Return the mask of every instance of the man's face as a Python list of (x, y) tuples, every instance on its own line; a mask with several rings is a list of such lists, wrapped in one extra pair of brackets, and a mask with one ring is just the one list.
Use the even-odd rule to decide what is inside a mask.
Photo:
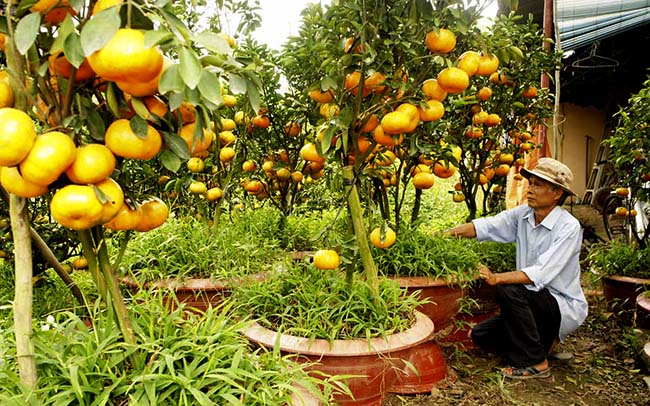
[(528, 206), (534, 209), (538, 209), (549, 208), (555, 206), (561, 198), (563, 191), (550, 183), (532, 175), (529, 179), (529, 183), (527, 195)]

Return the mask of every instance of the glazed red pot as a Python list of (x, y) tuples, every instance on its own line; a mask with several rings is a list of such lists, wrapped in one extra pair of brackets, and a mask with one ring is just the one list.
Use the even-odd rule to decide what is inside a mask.
[(297, 360), (309, 363), (306, 369), (316, 377), (322, 376), (317, 371), (331, 375), (355, 375), (345, 380), (353, 396), (352, 398), (346, 394), (335, 394), (335, 402), (340, 405), (369, 406), (380, 406), (385, 394), (398, 379), (398, 368), (403, 359), (407, 359), (412, 348), (428, 341), (433, 331), (433, 324), (429, 318), (420, 312), (416, 312), (416, 322), (410, 329), (383, 338), (344, 340), (334, 340), (312, 339), (281, 334), (263, 327), (255, 322), (242, 332), (249, 340), (263, 347), (271, 349), (277, 346), (283, 354), (298, 354)]
[(647, 291), (640, 294), (636, 297), (636, 314), (635, 323), (636, 327), (644, 329), (650, 329), (650, 291)]
[(200, 313), (204, 312), (210, 307), (214, 307), (220, 304), (227, 297), (232, 293), (230, 288), (233, 284), (237, 284), (264, 280), (265, 274), (258, 274), (247, 277), (235, 278), (227, 280), (218, 280), (206, 278), (184, 279), (167, 278), (144, 283), (143, 284), (128, 276), (123, 277), (119, 280), (134, 292), (141, 289), (149, 289), (169, 291), (173, 291), (176, 300), (170, 295), (165, 296), (165, 304), (169, 306), (172, 310), (177, 307), (176, 303), (184, 303), (189, 310)]
[(443, 278), (420, 277), (394, 277), (393, 279), (398, 283), (401, 288), (405, 288), (408, 293), (419, 292), (419, 298), (429, 300), (426, 304), (420, 306), (416, 309), (425, 314), (433, 321), (436, 331), (442, 330), (452, 322), (453, 318), (457, 313), (459, 309), (459, 301), (464, 295), (464, 290), (456, 284), (446, 282)]
[(411, 394), (430, 393), (441, 382), (455, 381), (456, 375), (448, 371), (445, 359), (439, 347), (435, 341), (429, 341), (420, 344), (413, 348), (403, 360), (395, 359), (395, 363), (398, 368), (398, 372), (396, 381), (388, 390), (388, 392), (398, 394)]
[(632, 316), (635, 311), (637, 296), (642, 292), (650, 289), (650, 279), (646, 279), (633, 277), (612, 275), (607, 276), (602, 279), (604, 297), (616, 311), (621, 311), (620, 320), (627, 323), (632, 323)]

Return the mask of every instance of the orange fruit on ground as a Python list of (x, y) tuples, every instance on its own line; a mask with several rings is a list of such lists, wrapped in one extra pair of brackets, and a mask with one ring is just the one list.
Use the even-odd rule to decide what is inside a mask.
[(115, 168), (116, 162), (115, 156), (109, 148), (102, 144), (92, 143), (77, 148), (75, 158), (73, 162), (65, 171), (66, 175), (73, 183), (82, 184), (94, 184), (110, 176)]
[(387, 113), (383, 116), (380, 123), (383, 133), (390, 135), (397, 134), (401, 134), (405, 132), (410, 127), (411, 117), (406, 112), (402, 111), (395, 111)]
[(27, 114), (20, 110), (8, 107), (0, 108), (0, 166), (14, 166), (21, 162), (27, 155), (31, 149), (36, 138), (36, 134), (34, 122)]
[(223, 196), (223, 191), (220, 187), (214, 187), (207, 190), (205, 195), (206, 199), (207, 200), (211, 202), (217, 201), (219, 199)]
[(373, 245), (378, 248), (389, 248), (395, 243), (396, 239), (396, 232), (389, 227), (385, 227), (385, 232), (383, 242), (381, 236), (381, 227), (375, 227), (370, 234), (370, 241)]
[(477, 99), (481, 101), (484, 101), (488, 99), (492, 96), (492, 89), (488, 87), (482, 87), (477, 94)]
[(33, 147), (25, 158), (19, 164), (21, 173), (24, 179), (29, 182), (43, 186), (47, 186), (53, 182), (74, 162), (76, 155), (76, 147), (71, 137), (61, 132), (54, 131), (42, 134), (36, 137)]
[(439, 73), (437, 78), (438, 84), (441, 88), (449, 93), (456, 94), (463, 92), (469, 85), (469, 77), (466, 72), (458, 68), (453, 67), (449, 67), (444, 69)]
[(373, 132), (373, 139), (377, 144), (385, 146), (391, 147), (399, 145), (403, 142), (404, 138), (404, 134), (395, 134), (393, 135), (385, 133), (382, 125), (377, 126)]
[(419, 115), (421, 121), (426, 122), (434, 121), (442, 118), (445, 112), (444, 105), (440, 101), (433, 99), (426, 101), (427, 107), (424, 108), (418, 107)]
[[(54, 73), (67, 79), (71, 78), (74, 67), (61, 50), (52, 55), (48, 59), (50, 68)], [(86, 57), (75, 73), (74, 78), (76, 82), (87, 80), (93, 78), (95, 75)]]
[(466, 72), (470, 76), (474, 75), (478, 70), (480, 62), (481, 56), (480, 54), (474, 51), (467, 51), (459, 57), (458, 64), (458, 68)]
[(119, 184), (111, 178), (107, 178), (95, 184), (95, 187), (100, 190), (104, 196), (98, 196), (99, 201), (101, 202), (103, 208), (101, 217), (98, 223), (103, 224), (109, 221), (114, 217), (115, 217), (124, 203), (124, 194)]
[(426, 36), (426, 40), (425, 40), (427, 48), (433, 53), (440, 53), (445, 54), (451, 52), (454, 48), (456, 44), (456, 37), (454, 33), (447, 29), (443, 28), (437, 31), (435, 30), (430, 31)]
[(166, 115), (169, 110), (167, 104), (160, 99), (156, 96), (149, 96), (142, 99), (144, 103), (150, 113), (162, 118)]
[(154, 197), (142, 203), (140, 206), (142, 217), (139, 223), (134, 228), (134, 230), (142, 232), (149, 231), (162, 225), (167, 219), (169, 214), (169, 210), (166, 204), (158, 198)]
[(163, 68), (163, 55), (157, 48), (144, 46), (144, 34), (140, 31), (128, 28), (123, 28), (118, 30), (105, 46), (88, 57), (91, 67), (98, 75), (107, 80), (113, 81), (148, 82), (157, 77)]
[(55, 193), (50, 203), (50, 211), (53, 217), (57, 222), (65, 227), (75, 230), (83, 230), (88, 229), (97, 224), (102, 217), (103, 211), (103, 205), (98, 199), (95, 192), (94, 186), (84, 185), (67, 185)]
[(316, 268), (324, 270), (332, 270), (337, 268), (340, 264), (340, 258), (337, 252), (333, 250), (319, 250), (314, 253), (313, 258), (313, 263)]
[(192, 181), (189, 187), (189, 191), (193, 194), (203, 194), (207, 192), (207, 187), (205, 183), (200, 181)]
[(328, 103), (332, 101), (334, 95), (332, 90), (322, 91), (319, 89), (315, 89), (308, 92), (308, 95), (310, 98), (318, 103)]
[(106, 131), (105, 136), (105, 145), (116, 155), (121, 157), (134, 159), (149, 160), (156, 156), (162, 147), (162, 138), (160, 134), (154, 127), (147, 125), (147, 132), (145, 138), (140, 138), (131, 128), (129, 120), (123, 119), (118, 119), (111, 124)]
[(92, 15), (95, 15), (101, 11), (110, 7), (112, 7), (120, 5), (123, 3), (123, 0), (98, 0), (95, 4), (92, 11)]
[(538, 89), (534, 86), (529, 86), (522, 92), (522, 96), (526, 98), (533, 98), (537, 96), (538, 94)]
[(7, 81), (2, 80), (4, 81), (0, 81), (0, 108), (12, 107), (14, 103), (14, 94), (13, 89)]
[(499, 66), (499, 59), (495, 55), (489, 54), (481, 54), (480, 62), (476, 74), (483, 76), (489, 76), (493, 73), (496, 72)]
[(438, 83), (437, 79), (428, 79), (423, 82), (422, 86), (422, 90), (426, 97), (430, 99), (434, 99), (443, 102), (447, 95), (447, 91), (441, 88)]
[(142, 220), (142, 212), (139, 205), (136, 209), (133, 209), (125, 202), (120, 208), (115, 216), (108, 222), (104, 223), (104, 227), (114, 230), (133, 230)]
[(454, 175), (456, 169), (451, 163), (447, 163), (440, 161), (435, 163), (433, 169), (433, 173), (438, 177), (442, 179), (448, 178)]
[(432, 173), (426, 173), (422, 172), (414, 175), (412, 179), (413, 186), (417, 189), (429, 189), (434, 185), (435, 181), (435, 175)]
[(324, 162), (325, 158), (319, 154), (316, 144), (312, 143), (307, 143), (302, 147), (300, 151), (300, 155), (305, 161), (318, 162)]
[(203, 160), (201, 158), (197, 157), (192, 157), (187, 161), (186, 165), (189, 171), (193, 173), (197, 173), (203, 171), (205, 164)]
[(39, 185), (26, 181), (22, 176), (16, 166), (10, 167), (0, 167), (0, 183), (5, 190), (18, 196), (26, 198), (31, 198), (41, 196), (48, 192), (48, 187)]
[(212, 142), (214, 137), (214, 133), (210, 131), (206, 128), (203, 129), (203, 137), (197, 136), (195, 137), (196, 127), (196, 123), (192, 122), (184, 125), (183, 126), (179, 134), (185, 141), (192, 156), (198, 155), (202, 152), (207, 150), (210, 146)]
[(236, 152), (234, 148), (230, 147), (223, 147), (219, 152), (219, 158), (221, 162), (226, 163), (232, 161), (236, 154)]

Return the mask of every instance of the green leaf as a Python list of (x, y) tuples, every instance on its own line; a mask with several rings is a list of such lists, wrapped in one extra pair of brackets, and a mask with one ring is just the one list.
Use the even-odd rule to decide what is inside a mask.
[(204, 31), (198, 34), (197, 34), (192, 37), (193, 41), (203, 46), (208, 50), (218, 54), (227, 54), (229, 55), (233, 53), (233, 49), (229, 45), (227, 41), (222, 37), (216, 34), (209, 31)]
[(58, 52), (64, 48), (64, 43), (67, 38), (70, 34), (75, 32), (75, 28), (70, 14), (67, 14), (65, 19), (59, 27), (56, 37), (50, 49), (51, 54)]
[(87, 22), (83, 27), (81, 34), (81, 44), (85, 57), (90, 55), (107, 44), (120, 27), (121, 21), (117, 9), (112, 7), (99, 13)]
[(216, 75), (206, 70), (202, 70), (200, 80), (198, 84), (198, 89), (202, 97), (206, 100), (216, 105), (222, 104), (223, 100), (220, 87), (220, 83)]
[(41, 17), (40, 13), (31, 13), (19, 21), (16, 27), (14, 35), (16, 48), (21, 55), (25, 55), (28, 49), (34, 44), (40, 27)]
[(171, 40), (174, 38), (171, 33), (164, 31), (159, 31), (149, 31), (145, 32), (144, 41), (144, 47), (152, 47)]
[(88, 116), (86, 122), (90, 135), (93, 140), (99, 141), (103, 141), (105, 136), (106, 129), (105, 124), (99, 112), (95, 109), (88, 109), (86, 112)]
[(241, 76), (230, 73), (229, 87), (231, 92), (235, 94), (240, 94), (245, 92), (247, 88), (247, 86), (246, 82)]
[(181, 93), (184, 88), (183, 82), (179, 74), (179, 65), (172, 65), (165, 70), (162, 75), (159, 84), (159, 92), (164, 95), (170, 92), (177, 93)]
[(187, 144), (180, 136), (166, 132), (161, 132), (165, 143), (170, 150), (178, 157), (183, 160), (187, 160), (190, 158), (190, 154), (189, 149)]
[(252, 108), (253, 108), (253, 111), (259, 111), (261, 104), (261, 98), (258, 89), (254, 84), (253, 82), (249, 81), (247, 81), (247, 95)]
[(177, 155), (170, 151), (165, 149), (158, 155), (161, 162), (165, 168), (175, 173), (180, 169), (181, 165), (181, 160)]
[(81, 47), (80, 37), (76, 34), (72, 34), (67, 37), (64, 43), (64, 53), (69, 62), (77, 69), (82, 63), (84, 59), (83, 51)]
[(186, 85), (191, 89), (195, 89), (199, 82), (201, 75), (202, 68), (198, 58), (194, 52), (188, 48), (182, 47), (179, 52), (180, 58), (180, 68), (179, 70), (181, 77)]
[(146, 120), (147, 120), (151, 119), (151, 115), (147, 108), (140, 98), (136, 97), (132, 97), (131, 100), (131, 104), (137, 115)]
[(130, 126), (134, 133), (140, 138), (145, 139), (147, 135), (148, 130), (148, 126), (147, 122), (143, 118), (138, 115), (134, 115), (130, 120)]
[(107, 85), (106, 98), (108, 107), (112, 114), (116, 117), (120, 117), (119, 110), (119, 103), (116, 95), (115, 88), (116, 85), (112, 82), (108, 82)]

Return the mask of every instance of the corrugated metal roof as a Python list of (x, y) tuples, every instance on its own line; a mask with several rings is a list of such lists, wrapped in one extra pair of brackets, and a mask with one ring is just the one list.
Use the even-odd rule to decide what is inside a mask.
[(560, 34), (560, 47), (565, 51), (574, 49), (591, 44), (600, 40), (644, 24), (650, 23), (650, 0), (556, 0), (557, 22)]

